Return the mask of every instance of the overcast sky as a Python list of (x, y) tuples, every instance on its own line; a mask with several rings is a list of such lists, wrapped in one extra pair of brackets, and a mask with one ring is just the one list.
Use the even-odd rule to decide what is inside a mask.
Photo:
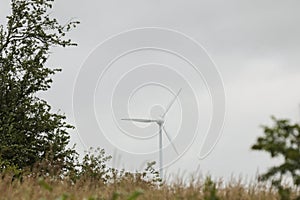
[[(288, 118), (299, 122), (300, 82), (300, 15), (299, 10), (300, 4), (298, 0), (275, 1), (267, 0), (237, 1), (230, 0), (226, 1), (216, 0), (205, 1), (193, 0), (186, 1), (168, 0), (95, 1), (82, 1), (62, 0), (55, 3), (52, 15), (57, 17), (63, 24), (72, 18), (82, 21), (80, 26), (69, 35), (79, 46), (75, 48), (59, 49), (54, 49), (48, 65), (62, 67), (63, 71), (55, 76), (53, 86), (47, 93), (42, 95), (52, 105), (54, 110), (60, 110), (66, 114), (69, 122), (76, 125), (77, 120), (88, 124), (89, 116), (82, 116), (87, 120), (74, 118), (75, 114), (72, 105), (73, 92), (77, 75), (93, 50), (102, 42), (111, 36), (127, 30), (145, 27), (158, 27), (172, 29), (188, 35), (203, 46), (217, 66), (223, 80), (226, 96), (226, 119), (221, 138), (211, 154), (203, 160), (199, 161), (195, 155), (199, 153), (199, 147), (202, 143), (204, 136), (200, 135), (180, 159), (167, 168), (169, 172), (192, 172), (199, 168), (205, 173), (210, 172), (213, 176), (229, 178), (232, 174), (253, 177), (259, 169), (260, 173), (273, 164), (264, 153), (250, 151), (250, 147), (262, 132), (258, 125), (265, 124), (270, 124), (270, 116), (274, 115), (279, 118)], [(207, 91), (197, 95), (204, 100), (197, 103), (202, 114), (200, 118), (204, 129), (208, 128), (207, 123), (212, 115), (209, 98)], [(143, 90), (143, 97), (149, 100), (145, 104), (140, 104), (133, 108), (133, 114), (140, 114), (146, 106), (151, 107), (151, 98), (154, 93), (162, 99), (162, 104), (166, 104), (172, 96), (160, 94), (161, 90)], [(138, 57), (141, 61), (162, 58), (168, 60), (166, 55), (155, 56), (157, 52), (144, 52), (143, 55), (136, 55), (115, 65), (127, 65)], [(82, 138), (91, 137), (87, 134), (75, 130), (72, 134), (72, 142), (77, 143), (78, 151), (83, 151), (84, 147), (81, 143), (78, 134)], [(9, 0), (3, 0), (0, 6), (1, 24), (9, 11)], [(183, 100), (182, 104), (176, 103), (172, 116), (176, 115), (183, 116), (181, 107), (188, 103)], [(169, 126), (171, 133), (180, 128), (176, 127), (182, 119), (173, 117)], [(125, 157), (116, 159), (120, 168), (133, 161)], [(125, 139), (120, 141), (112, 137), (118, 145), (131, 146), (136, 144), (127, 144)], [(133, 165), (127, 166), (132, 168), (143, 164), (143, 160), (135, 160)], [(96, 94), (108, 92), (109, 88), (103, 90), (95, 85)], [(152, 111), (152, 116), (160, 112), (162, 107), (157, 106)], [(199, 90), (205, 91), (204, 85), (200, 79)], [(187, 90), (180, 99), (190, 98)], [(99, 119), (105, 121), (105, 116), (101, 116), (101, 110), (99, 106)], [(135, 102), (143, 102), (142, 97), (137, 95)], [(102, 144), (99, 140), (99, 147), (105, 147), (109, 144)], [(116, 150), (108, 153), (118, 156)], [(125, 95), (129, 96), (132, 91), (128, 91)], [(96, 105), (94, 113), (98, 113)], [(145, 79), (150, 75), (146, 72)], [(177, 143), (179, 150), (181, 144)], [(153, 104), (159, 103), (153, 100)]]

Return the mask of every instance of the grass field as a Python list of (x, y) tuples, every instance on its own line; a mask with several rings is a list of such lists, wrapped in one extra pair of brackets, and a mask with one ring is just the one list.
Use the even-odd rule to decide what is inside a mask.
[[(147, 199), (145, 200), (168, 199), (172, 200), (174, 199), (183, 200), (187, 199), (216, 200), (281, 200), (280, 196), (275, 188), (271, 187), (269, 183), (255, 181), (243, 180), (243, 178), (232, 178), (226, 182), (221, 179), (213, 179), (209, 176), (204, 177), (200, 172), (188, 177), (182, 178), (178, 175), (168, 176), (166, 183), (159, 178), (159, 174), (155, 167), (155, 162), (148, 163), (143, 171), (134, 173), (107, 167), (106, 162), (110, 157), (105, 156), (104, 151), (100, 151), (97, 157), (93, 154), (87, 154), (80, 166), (80, 170), (75, 171), (71, 170), (64, 172), (58, 171), (58, 173), (49, 169), (56, 169), (50, 165), (46, 165), (47, 173), (40, 173), (46, 168), (37, 168), (27, 172), (22, 170), (21, 176), (18, 170), (8, 168), (5, 173), (0, 174), (0, 200), (53, 200), (123, 200)], [(284, 200), (291, 200), (299, 198), (300, 194), (299, 190), (294, 189), (291, 193), (293, 198), (289, 198)]]
[(210, 178), (202, 179), (194, 179), (186, 184), (182, 184), (179, 179), (176, 183), (170, 184), (162, 183), (158, 184), (151, 181), (146, 181), (139, 176), (132, 174), (128, 174), (115, 179), (109, 183), (105, 183), (100, 180), (79, 180), (75, 183), (67, 179), (41, 178), (34, 178), (26, 177), (21, 180), (12, 180), (10, 176), (2, 176), (0, 183), (0, 191), (1, 199), (8, 199), (6, 200), (17, 199), (31, 200), (40, 199), (59, 199), (57, 200), (78, 199), (82, 200), (85, 199), (89, 200), (104, 199), (126, 199), (130, 200), (139, 199), (193, 199), (216, 200), (271, 200), (280, 199), (275, 189), (271, 188), (268, 188), (261, 183), (254, 183), (246, 185), (242, 184), (241, 181), (235, 181), (233, 180), (226, 184), (221, 181), (213, 182)]
[(56, 200), (107, 200), (123, 200), (147, 199), (151, 200), (162, 199), (174, 199), (183, 200), (187, 199), (220, 200), (300, 200), (300, 190), (296, 186), (290, 191), (291, 197), (286, 198), (282, 198), (275, 187), (271, 187), (270, 183), (246, 180), (242, 178), (232, 178), (226, 182), (221, 179), (212, 179), (209, 175), (203, 176), (201, 172), (197, 172), (190, 176), (172, 175), (162, 181), (159, 176), (155, 162), (149, 162), (141, 172), (129, 172), (125, 170), (119, 170), (108, 166), (107, 163), (112, 157), (106, 155), (104, 149), (97, 149), (88, 151), (81, 161), (74, 162), (66, 168), (51, 162), (44, 162), (38, 163), (33, 168), (21, 170), (13, 166), (4, 168), (0, 175), (0, 200)]

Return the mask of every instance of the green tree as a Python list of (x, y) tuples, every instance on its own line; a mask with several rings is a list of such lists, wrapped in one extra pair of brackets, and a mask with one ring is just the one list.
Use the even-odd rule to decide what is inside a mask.
[(2, 170), (10, 166), (14, 166), (20, 169), (31, 168), (37, 163), (43, 161), (50, 169), (54, 166), (67, 166), (67, 162), (71, 161), (74, 150), (67, 147), (70, 137), (67, 131), (73, 127), (65, 122), (65, 116), (58, 113), (52, 113), (50, 105), (44, 100), (38, 97), (37, 93), (49, 89), (52, 81), (51, 76), (61, 70), (47, 67), (47, 61), (49, 57), (51, 48), (59, 46), (63, 47), (76, 45), (69, 39), (65, 39), (65, 34), (79, 23), (74, 21), (62, 25), (54, 18), (50, 16), (49, 11), (52, 7), (54, 0), (11, 0), (11, 15), (7, 16), (7, 25), (0, 25), (0, 161)]
[[(273, 126), (262, 126), (264, 132), (264, 136), (258, 138), (256, 142), (252, 147), (253, 150), (257, 150), (264, 151), (268, 152), (272, 158), (278, 157), (283, 159), (283, 163), (277, 166), (271, 167), (266, 173), (261, 175), (260, 178), (262, 181), (271, 180), (273, 185), (279, 189), (279, 193), (282, 199), (289, 199), (290, 189), (283, 186), (282, 182), (284, 178), (291, 177), (295, 186), (298, 187), (300, 186), (300, 127), (298, 123), (293, 124), (288, 120), (279, 120), (272, 116)], [(297, 198), (300, 199), (300, 197)]]

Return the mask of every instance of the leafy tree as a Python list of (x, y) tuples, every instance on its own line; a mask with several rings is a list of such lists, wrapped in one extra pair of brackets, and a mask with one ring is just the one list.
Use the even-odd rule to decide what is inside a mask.
[[(256, 142), (252, 147), (253, 150), (257, 150), (264, 151), (268, 152), (272, 158), (278, 157), (283, 158), (283, 163), (277, 166), (271, 168), (264, 174), (260, 177), (262, 181), (271, 180), (273, 185), (279, 189), (279, 193), (282, 199), (289, 199), (290, 189), (282, 186), (283, 179), (287, 177), (291, 177), (295, 186), (298, 187), (300, 186), (300, 127), (298, 123), (293, 124), (288, 120), (279, 120), (274, 117), (271, 117), (274, 123), (272, 127), (266, 126), (261, 126), (264, 130), (264, 136), (258, 138)], [(300, 199), (300, 197), (297, 198)]]
[(7, 25), (0, 25), (0, 165), (1, 171), (9, 166), (14, 166), (20, 169), (31, 168), (37, 163), (42, 161), (47, 163), (48, 168), (55, 166), (67, 166), (66, 163), (71, 160), (75, 150), (67, 148), (70, 136), (67, 131), (73, 127), (65, 122), (65, 116), (58, 113), (52, 113), (50, 105), (44, 100), (38, 97), (36, 93), (48, 90), (52, 81), (51, 76), (61, 70), (47, 67), (47, 63), (50, 53), (51, 47), (58, 46), (64, 47), (77, 45), (65, 38), (65, 34), (79, 23), (74, 21), (62, 25), (54, 18), (50, 16), (49, 11), (52, 7), (54, 0), (11, 0), (11, 15), (7, 16)]

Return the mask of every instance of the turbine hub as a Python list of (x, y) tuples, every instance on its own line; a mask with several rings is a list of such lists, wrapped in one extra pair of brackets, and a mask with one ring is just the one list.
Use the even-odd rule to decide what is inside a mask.
[(164, 119), (160, 117), (157, 121), (158, 126), (159, 125), (162, 125), (164, 123)]

